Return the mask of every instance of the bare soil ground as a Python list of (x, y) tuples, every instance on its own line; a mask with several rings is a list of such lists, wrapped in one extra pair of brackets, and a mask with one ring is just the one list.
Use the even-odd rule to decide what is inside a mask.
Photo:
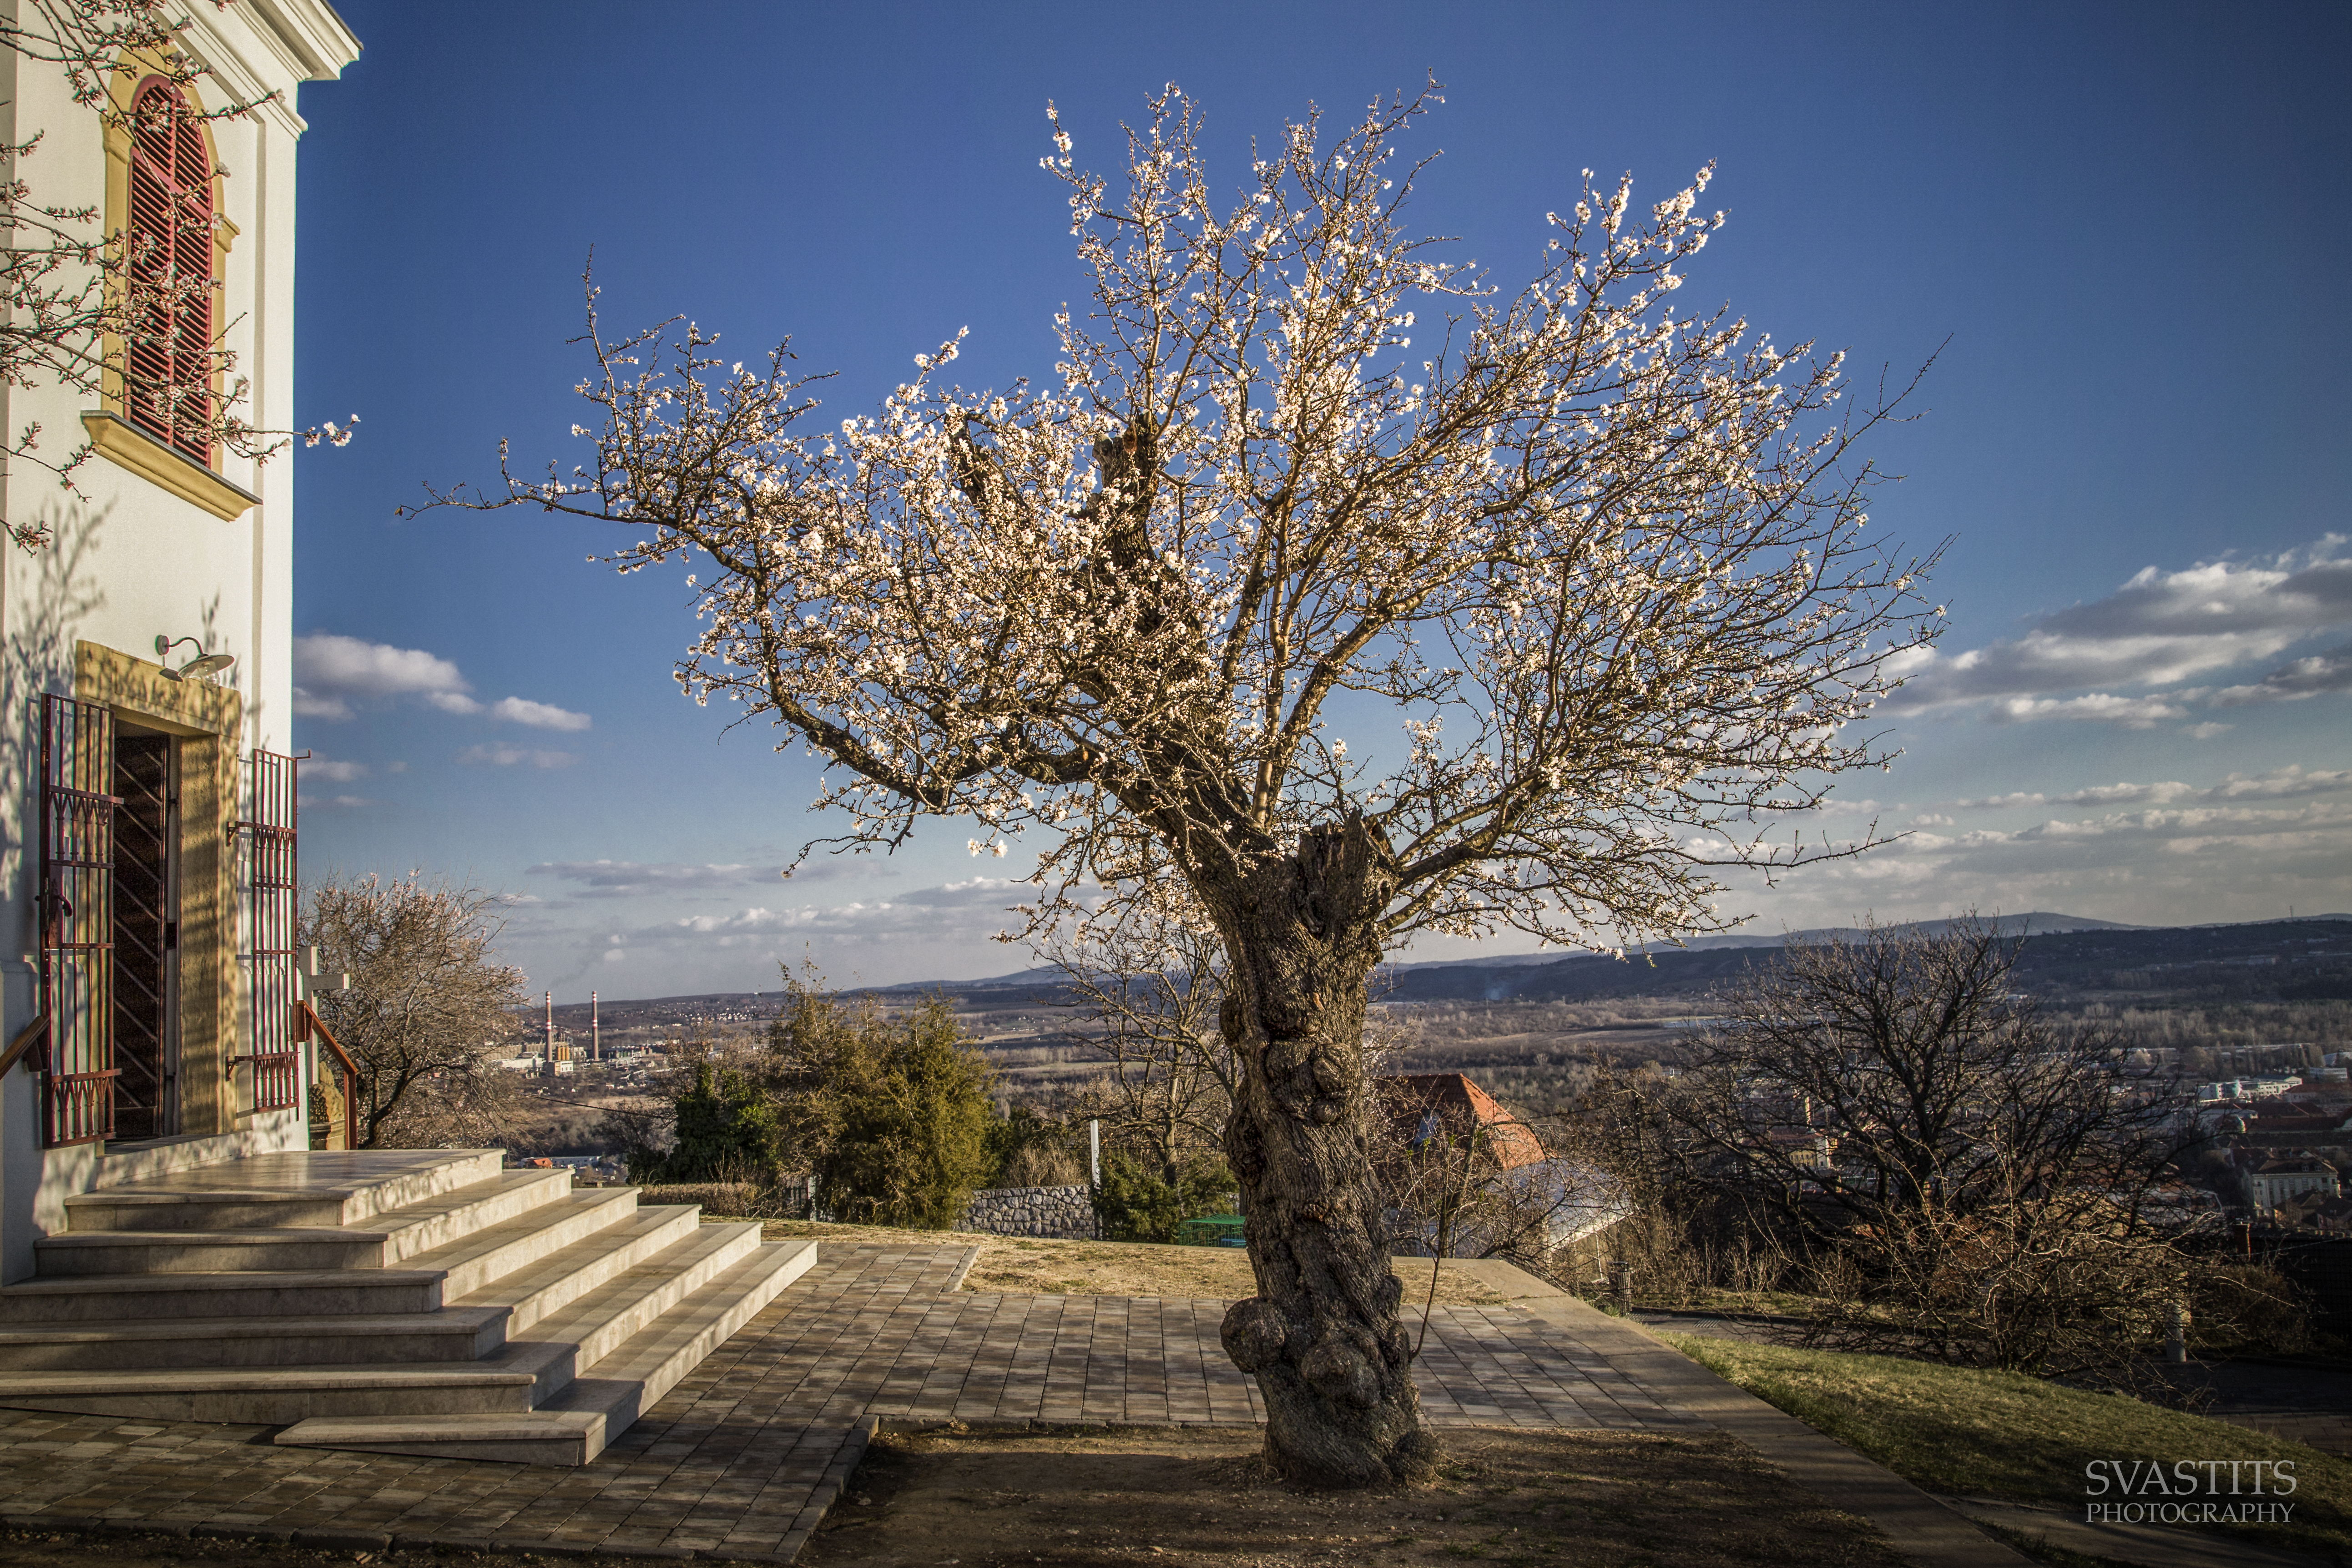
[[(580, 1558), (418, 1549), (372, 1551), (306, 1546), (267, 1541), (114, 1532), (82, 1533), (0, 1529), (0, 1568), (577, 1568)], [(620, 1556), (593, 1558), (598, 1568), (674, 1568), (673, 1560)]]
[[(802, 1237), (897, 1246), (979, 1247), (981, 1254), (962, 1289), (986, 1293), (1155, 1297), (1232, 1300), (1257, 1293), (1245, 1254), (1243, 1249), (1071, 1240), (1051, 1240), (792, 1221), (768, 1221), (762, 1233), (771, 1240)], [(1436, 1300), (1440, 1305), (1493, 1305), (1507, 1299), (1488, 1286), (1450, 1268), (1441, 1271)], [(1407, 1261), (1398, 1270), (1406, 1284), (1406, 1300), (1416, 1305), (1426, 1299), (1431, 1277)]]
[(1270, 1568), (1342, 1562), (1366, 1568), (1479, 1560), (1513, 1564), (1648, 1564), (1657, 1568), (1712, 1568), (1803, 1563), (1838, 1568), (1894, 1568), (1902, 1562), (1866, 1522), (1794, 1486), (1727, 1436), (1486, 1430), (1446, 1432), (1448, 1460), (1435, 1487), (1338, 1494), (1300, 1491), (1278, 1480), (1262, 1462), (1255, 1428), (1067, 1429), (1019, 1433), (940, 1430), (881, 1435), (800, 1562), (811, 1568), (1156, 1563)]

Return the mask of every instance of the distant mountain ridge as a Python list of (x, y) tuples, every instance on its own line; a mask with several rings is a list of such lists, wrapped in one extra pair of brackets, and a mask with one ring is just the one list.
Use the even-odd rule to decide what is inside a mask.
[[(1738, 933), (1693, 939), (1684, 946), (1629, 952), (1624, 956), (1561, 951), (1383, 964), (1384, 1000), (1562, 999), (1702, 987), (1744, 970), (1757, 952), (1796, 942), (1860, 937), (1861, 928), (1816, 928), (1775, 935)], [(2021, 973), (2063, 970), (2177, 970), (2189, 964), (2223, 963), (2263, 949), (2267, 928), (2352, 925), (2352, 912), (2173, 927), (2136, 925), (2048, 911), (1993, 917), (2004, 930), (2053, 940), (2030, 943)], [(880, 994), (994, 992), (1059, 985), (1062, 971), (1045, 966), (970, 981), (933, 980), (857, 989)], [(604, 1006), (719, 1005), (754, 1001), (762, 993), (735, 993), (604, 1002)], [(1939, 932), (1958, 922), (1949, 919), (1890, 925), (1883, 931)], [(2352, 939), (2352, 932), (2298, 938), (2306, 946)], [(559, 1016), (573, 1007), (587, 1011), (582, 1003), (558, 1005)]]
[[(1680, 944), (1662, 944), (1647, 951), (1654, 952), (1781, 946), (1787, 943), (1862, 939), (1868, 932), (1862, 927), (1831, 927), (1778, 933), (1736, 932), (1691, 938)], [(2033, 911), (2023, 914), (1984, 917), (2006, 932), (2037, 935), (2089, 931), (2136, 931), (2161, 929), (2046, 911)], [(1438, 967), (1505, 966), (1554, 963), (1594, 954), (1564, 949), (1549, 949), (1538, 952), (1399, 963), (1385, 966), (1399, 972)], [(1878, 928), (1883, 932), (1939, 934), (1962, 922), (1964, 916), (1933, 921), (1906, 922)]]

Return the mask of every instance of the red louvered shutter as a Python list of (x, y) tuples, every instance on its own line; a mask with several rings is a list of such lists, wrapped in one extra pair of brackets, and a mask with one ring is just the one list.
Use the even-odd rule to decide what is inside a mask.
[(131, 422), (205, 467), (211, 467), (210, 426), (214, 325), (214, 245), (213, 173), (202, 131), (178, 90), (162, 79), (150, 79), (134, 96), (127, 265), (133, 297), (125, 360), (125, 412)]

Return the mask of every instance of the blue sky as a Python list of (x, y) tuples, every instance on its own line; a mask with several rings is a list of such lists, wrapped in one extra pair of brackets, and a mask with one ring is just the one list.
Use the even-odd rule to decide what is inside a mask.
[(1710, 158), (1729, 219), (1685, 296), (1726, 301), (1783, 343), (1809, 338), (1905, 374), (1943, 346), (1916, 422), (1878, 445), (1879, 462), (1906, 478), (1874, 505), (1874, 526), (1919, 546), (1953, 542), (1936, 587), (1953, 621), (1940, 655), (1886, 711), (1903, 761), (1843, 786), (1832, 827), (1875, 817), (1913, 836), (1877, 855), (1739, 895), (1767, 928), (1998, 908), (2169, 923), (2352, 909), (2352, 518), (2347, 518), (2345, 268), (2352, 13), (2336, 5), (1197, 5), (1176, 7), (474, 5), (347, 0), (364, 53), (341, 81), (304, 89), (298, 358), (302, 421), (361, 416), (352, 447), (296, 455), (306, 872), (428, 869), (513, 894), (506, 952), (562, 1000), (771, 986), (777, 959), (812, 956), (836, 983), (979, 976), (1030, 962), (992, 942), (1020, 860), (971, 861), (955, 823), (852, 875), (776, 877), (814, 824), (814, 763), (680, 698), (669, 673), (692, 628), (683, 582), (615, 575), (583, 558), (618, 541), (535, 512), (394, 514), (425, 486), (493, 479), (502, 437), (525, 468), (575, 455), (582, 266), (593, 246), (609, 326), (685, 313), (751, 354), (786, 334), (838, 414), (866, 410), (920, 353), (965, 325), (967, 385), (1051, 370), (1051, 312), (1081, 291), (1060, 188), (1037, 169), (1054, 100), (1085, 163), (1115, 172), (1123, 121), (1171, 79), (1197, 100), (1237, 184), (1249, 141), (1318, 102), (1337, 117), (1434, 75), (1448, 101), (1416, 136), (1445, 154), (1420, 184), (1419, 221), (1510, 279), (1535, 267), (1545, 212), (1571, 201), (1579, 169), (1634, 173), (1637, 197), (1669, 194)]

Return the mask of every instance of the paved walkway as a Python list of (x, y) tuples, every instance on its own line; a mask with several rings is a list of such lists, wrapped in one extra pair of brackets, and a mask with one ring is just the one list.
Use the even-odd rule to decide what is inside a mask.
[[(1225, 1303), (1176, 1300), (981, 1295), (956, 1290), (974, 1254), (965, 1249), (824, 1244), (814, 1266), (592, 1464), (573, 1470), (271, 1447), (267, 1427), (151, 1422), (0, 1410), (0, 1519), (18, 1527), (198, 1531), (363, 1549), (420, 1545), (789, 1562), (859, 1461), (876, 1419), (1246, 1425), (1263, 1419), (1255, 1385), (1229, 1364), (1217, 1341)], [(1647, 1373), (1600, 1347), (1614, 1325), (1517, 1305), (1437, 1310), (1415, 1375), (1432, 1424), (1686, 1430), (1702, 1419), (1660, 1385), (1689, 1363), (1670, 1354)]]

